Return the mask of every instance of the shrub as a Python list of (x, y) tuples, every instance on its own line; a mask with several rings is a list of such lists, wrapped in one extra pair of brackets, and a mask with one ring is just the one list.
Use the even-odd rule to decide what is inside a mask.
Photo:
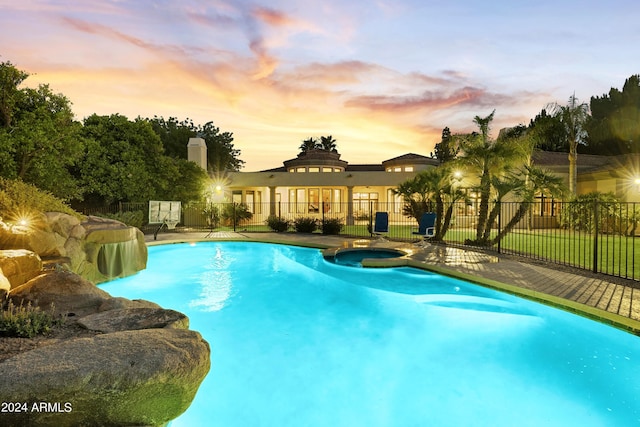
[(318, 225), (316, 218), (306, 217), (299, 217), (294, 220), (294, 227), (296, 232), (305, 233), (313, 233), (317, 229)]
[[(562, 227), (580, 231), (593, 232), (597, 229), (601, 231), (605, 231), (609, 229), (611, 224), (618, 222), (617, 213), (618, 215), (619, 202), (616, 196), (612, 193), (591, 192), (586, 194), (580, 195), (570, 202), (563, 204), (560, 221)], [(595, 221), (594, 209), (597, 201), (599, 222), (596, 225)]]
[(33, 307), (29, 301), (25, 307), (22, 302), (17, 307), (10, 299), (0, 314), (0, 336), (18, 337), (31, 338), (37, 335), (48, 333), (53, 326), (63, 323), (63, 318), (56, 319), (54, 312), (54, 305), (52, 304), (49, 311), (43, 311), (38, 307)]
[(247, 205), (243, 203), (235, 204), (237, 203), (229, 203), (224, 205), (221, 214), (222, 219), (224, 220), (227, 225), (234, 225), (234, 217), (235, 219), (235, 225), (240, 224), (242, 221), (249, 220), (253, 217), (253, 213), (249, 209)]
[(19, 180), (11, 180), (0, 177), (0, 216), (10, 220), (14, 220), (21, 216), (28, 215), (35, 213), (54, 212), (60, 212), (72, 215), (79, 218), (83, 216), (75, 211), (61, 200), (57, 198), (50, 193), (39, 189), (33, 185), (25, 183)]
[(291, 226), (290, 221), (287, 220), (271, 214), (265, 222), (270, 228), (272, 230), (276, 232), (282, 232), (286, 231)]
[(206, 219), (207, 225), (212, 228), (217, 228), (220, 223), (220, 209), (215, 204), (209, 203), (203, 210), (203, 214)]
[(339, 235), (342, 230), (344, 226), (340, 218), (327, 218), (322, 220), (321, 228), (322, 230), (322, 234), (329, 235)]
[(124, 212), (120, 211), (112, 214), (106, 213), (98, 215), (101, 217), (112, 219), (119, 221), (129, 226), (135, 227), (139, 228), (143, 226), (145, 216), (143, 211), (130, 211)]

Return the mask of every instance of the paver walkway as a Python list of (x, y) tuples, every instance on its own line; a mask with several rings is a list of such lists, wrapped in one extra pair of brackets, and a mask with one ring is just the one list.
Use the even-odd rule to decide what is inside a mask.
[[(544, 266), (457, 248), (429, 244), (422, 246), (389, 241), (382, 239), (357, 239), (338, 236), (309, 235), (294, 233), (249, 233), (217, 232), (215, 233), (163, 233), (158, 235), (158, 243), (170, 241), (188, 241), (210, 239), (261, 241), (297, 244), (320, 247), (338, 247), (361, 246), (409, 248), (411, 259), (427, 264), (443, 266), (447, 269), (511, 285), (579, 303), (640, 322), (640, 283), (611, 278), (603, 275), (582, 274), (560, 270), (553, 265)], [(147, 236), (148, 242), (153, 242), (153, 236)]]

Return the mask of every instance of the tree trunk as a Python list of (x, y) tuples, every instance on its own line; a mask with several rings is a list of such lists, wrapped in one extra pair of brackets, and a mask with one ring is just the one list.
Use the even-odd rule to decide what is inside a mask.
[(484, 232), (482, 241), (484, 242), (488, 242), (490, 237), (490, 234), (492, 227), (493, 224), (500, 213), (501, 208), (501, 204), (498, 202), (496, 202), (488, 217), (487, 222), (487, 227), (485, 228), (485, 232)]
[(434, 237), (439, 238), (438, 240), (442, 240), (442, 229), (444, 210), (444, 202), (441, 195), (438, 193), (436, 196), (436, 217), (435, 230), (436, 232)]
[(568, 156), (569, 164), (569, 188), (571, 195), (575, 196), (577, 193), (576, 187), (577, 179), (577, 146), (576, 148), (572, 142), (570, 149), (570, 152)]
[(490, 177), (486, 163), (481, 177), (480, 190), (480, 202), (478, 215), (476, 233), (476, 241), (481, 242), (485, 232), (489, 206), (489, 201), (491, 189)]
[(523, 202), (519, 205), (518, 209), (507, 225), (502, 228), (499, 233), (495, 238), (490, 241), (490, 245), (492, 246), (496, 244), (506, 236), (525, 216), (531, 207), (531, 203)]
[(451, 202), (447, 208), (440, 233), (435, 240), (442, 241), (450, 225), (451, 220), (455, 203)]

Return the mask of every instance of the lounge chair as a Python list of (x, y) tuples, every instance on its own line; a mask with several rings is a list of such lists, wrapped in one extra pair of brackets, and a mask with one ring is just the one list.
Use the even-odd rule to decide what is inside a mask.
[(389, 227), (388, 212), (375, 212), (375, 220), (373, 232), (372, 234), (380, 236), (384, 233), (389, 233)]
[(424, 241), (435, 236), (435, 226), (436, 214), (432, 212), (428, 212), (423, 214), (420, 218), (418, 231), (411, 232), (413, 234), (422, 236)]

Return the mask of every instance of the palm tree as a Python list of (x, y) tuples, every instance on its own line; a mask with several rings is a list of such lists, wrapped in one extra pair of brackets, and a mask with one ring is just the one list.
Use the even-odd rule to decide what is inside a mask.
[(454, 185), (452, 169), (445, 165), (425, 170), (414, 177), (400, 184), (393, 190), (395, 194), (402, 196), (404, 201), (403, 213), (407, 216), (415, 218), (418, 223), (423, 213), (433, 211), (434, 206), (436, 215), (435, 234), (432, 240), (442, 241), (450, 225), (455, 202), (464, 197), (464, 193)]
[[(493, 119), (495, 110), (488, 116), (483, 118), (476, 116), (473, 121), (479, 126), (480, 133), (474, 137), (469, 138), (461, 145), (462, 155), (456, 160), (457, 166), (477, 175), (479, 179), (477, 190), (480, 196), (478, 211), (475, 239), (466, 242), (470, 244), (491, 245), (490, 234), (494, 223), (500, 212), (499, 202), (509, 193), (515, 193), (517, 189), (530, 185), (528, 181), (528, 174), (523, 173), (522, 167), (529, 167), (530, 159), (533, 148), (532, 138), (525, 135), (499, 138), (495, 141), (489, 139), (490, 124)], [(490, 204), (492, 200), (496, 202), (490, 211)]]
[(553, 104), (549, 107), (553, 113), (563, 124), (569, 147), (569, 153), (568, 157), (569, 163), (569, 191), (574, 197), (576, 193), (577, 171), (577, 145), (582, 142), (586, 135), (585, 126), (589, 112), (589, 106), (585, 103), (579, 103), (574, 93), (569, 99), (568, 105), (564, 106)]
[[(509, 233), (525, 216), (530, 210), (535, 198), (535, 195), (541, 192), (547, 194), (560, 197), (564, 194), (565, 190), (562, 178), (553, 175), (549, 172), (540, 168), (528, 165), (524, 165), (519, 174), (520, 177), (513, 177), (503, 182), (503, 186), (498, 188), (503, 191), (501, 196), (500, 193), (494, 208), (499, 213), (501, 209), (500, 203), (501, 197), (512, 191), (520, 200), (518, 207), (512, 218), (500, 230), (498, 234), (492, 240), (488, 240), (489, 234), (486, 235), (489, 245), (493, 245), (497, 243)], [(494, 215), (492, 222), (498, 216)]]
[(476, 238), (472, 243), (485, 245), (492, 225), (489, 209), (491, 198), (497, 195), (495, 185), (497, 177), (503, 176), (520, 161), (525, 161), (527, 154), (526, 145), (518, 143), (516, 139), (501, 139), (494, 141), (489, 139), (490, 124), (494, 116), (495, 111), (488, 116), (483, 118), (477, 116), (473, 119), (480, 129), (480, 134), (467, 139), (461, 146), (462, 154), (456, 161), (459, 167), (477, 175), (479, 179), (479, 184), (477, 188), (480, 198), (476, 229)]
[(320, 146), (316, 138), (311, 137), (304, 140), (303, 141), (299, 148), (301, 151), (301, 153), (305, 153), (315, 149), (318, 149)]
[(336, 146), (336, 142), (338, 142), (330, 135), (328, 136), (321, 136), (320, 139), (320, 148), (321, 148), (326, 151), (331, 152), (337, 152)]

